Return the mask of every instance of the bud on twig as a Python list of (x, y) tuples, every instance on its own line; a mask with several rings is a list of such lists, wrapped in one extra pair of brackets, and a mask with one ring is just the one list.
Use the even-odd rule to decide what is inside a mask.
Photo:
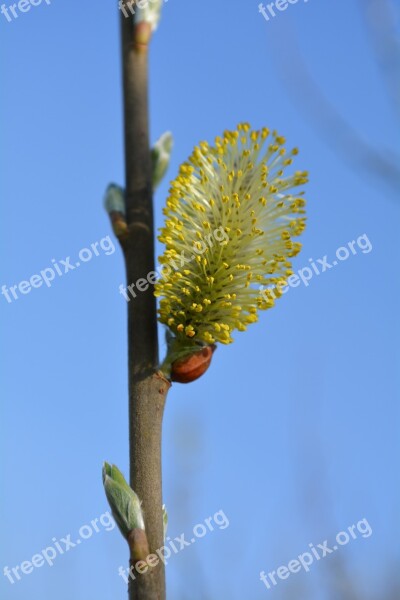
[(159, 139), (154, 146), (151, 152), (153, 175), (153, 188), (156, 189), (162, 180), (169, 166), (173, 144), (173, 138), (171, 132), (165, 132)]
[(121, 187), (112, 183), (107, 188), (104, 199), (104, 206), (110, 217), (114, 233), (118, 239), (122, 239), (128, 234), (128, 229), (125, 216), (126, 215), (125, 196), (125, 190)]
[(105, 462), (103, 468), (103, 482), (106, 494), (112, 513), (121, 532), (127, 541), (129, 541), (129, 537), (132, 531), (138, 529), (144, 532), (145, 528), (141, 505), (139, 498), (126, 481), (123, 475), (115, 465), (111, 465)]
[(160, 19), (163, 0), (147, 0), (141, 8), (138, 2), (138, 9), (135, 18), (135, 42), (137, 50), (145, 50), (151, 38), (152, 34), (156, 29)]
[(165, 541), (167, 531), (168, 523), (168, 515), (165, 504), (162, 507), (163, 516), (164, 534), (164, 539)]

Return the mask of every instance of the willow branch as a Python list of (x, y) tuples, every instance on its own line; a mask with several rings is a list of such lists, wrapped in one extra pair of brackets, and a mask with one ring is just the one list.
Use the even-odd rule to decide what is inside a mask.
[[(149, 550), (152, 554), (163, 545), (162, 487), (161, 470), (161, 434), (164, 405), (169, 384), (157, 370), (158, 354), (156, 303), (153, 293), (153, 287), (150, 283), (146, 291), (139, 292), (128, 302), (128, 358), (129, 380), (130, 484), (142, 501)], [(126, 18), (121, 12), (121, 25), (124, 113), (126, 183), (126, 220), (128, 231), (121, 243), (124, 253), (128, 286), (154, 271), (154, 238), (151, 166), (149, 141), (148, 92), (148, 55), (147, 46), (135, 47), (134, 39), (135, 31), (133, 18)], [(131, 600), (165, 600), (165, 582), (164, 565), (160, 562), (142, 575), (135, 572), (135, 579), (130, 580), (129, 595)]]

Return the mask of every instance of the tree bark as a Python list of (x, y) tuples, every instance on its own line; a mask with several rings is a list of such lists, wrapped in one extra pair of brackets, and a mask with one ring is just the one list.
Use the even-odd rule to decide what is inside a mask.
[[(138, 291), (136, 285), (137, 279), (146, 279), (147, 275), (155, 270), (151, 158), (149, 144), (148, 93), (148, 48), (135, 49), (134, 38), (134, 18), (125, 18), (121, 11), (121, 29), (124, 109), (126, 190), (126, 218), (128, 229), (127, 237), (121, 242), (124, 253), (128, 285), (135, 284), (128, 303), (128, 336), (130, 484), (142, 502), (148, 544), (151, 554), (164, 545), (162, 506), (161, 443), (163, 413), (166, 397), (170, 384), (158, 371), (158, 351), (156, 301), (153, 292), (153, 286), (149, 285), (146, 291)], [(165, 577), (164, 566), (161, 562), (141, 576), (134, 570), (135, 579), (130, 579), (129, 590), (129, 600), (165, 600)]]

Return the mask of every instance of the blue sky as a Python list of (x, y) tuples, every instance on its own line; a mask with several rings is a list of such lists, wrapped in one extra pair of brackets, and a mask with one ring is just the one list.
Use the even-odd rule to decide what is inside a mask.
[[(372, 146), (389, 156), (398, 150), (398, 127), (357, 1), (301, 0), (267, 22), (258, 11), (257, 1), (188, 2), (169, 0), (151, 49), (151, 140), (171, 129), (176, 144), (167, 178), (155, 196), (156, 222), (160, 227), (168, 183), (198, 140), (209, 140), (243, 120), (277, 129), (301, 150), (297, 165), (310, 171), (306, 230), (301, 254), (295, 259), (295, 271), (309, 265), (309, 259), (335, 258), (336, 249), (366, 233), (372, 251), (361, 251), (290, 292), (232, 345), (218, 349), (208, 375), (189, 386), (174, 385), (168, 399), (164, 430), (164, 492), (170, 518), (170, 536), (180, 535), (221, 509), (229, 519), (229, 528), (215, 531), (172, 559), (167, 569), (170, 597), (192, 600), (203, 598), (287, 598), (301, 590), (309, 598), (327, 599), (335, 558), (328, 558), (268, 591), (259, 580), (260, 570), (271, 571), (306, 551), (309, 543), (318, 543), (366, 517), (374, 534), (340, 549), (340, 554), (363, 598), (391, 581), (391, 570), (398, 559), (398, 464), (399, 387), (398, 250), (396, 242), (400, 213), (397, 192), (369, 170), (354, 167), (351, 149), (334, 150), (329, 139), (313, 127), (300, 102), (283, 84), (282, 59), (286, 59), (294, 36), (312, 77), (333, 106)], [(0, 310), (4, 334), (2, 426), (2, 543), (0, 567), (18, 565), (69, 533), (76, 537), (79, 528), (108, 510), (101, 482), (101, 463), (107, 459), (128, 472), (126, 340), (126, 305), (117, 288), (125, 279), (121, 253), (114, 239), (115, 253), (100, 252), (84, 265), (10, 303), (1, 295)], [(91, 3), (50, 0), (9, 22), (0, 14), (3, 84), (1, 119), (2, 125), (3, 209), (1, 285), (13, 286), (57, 262), (112, 234), (101, 200), (109, 181), (123, 182), (123, 160), (118, 12), (114, 2)], [(118, 532), (102, 530), (77, 547), (11, 585), (5, 576), (0, 578), (2, 599), (48, 598), (94, 600), (124, 597), (125, 589), (117, 568), (126, 563), (126, 546)]]

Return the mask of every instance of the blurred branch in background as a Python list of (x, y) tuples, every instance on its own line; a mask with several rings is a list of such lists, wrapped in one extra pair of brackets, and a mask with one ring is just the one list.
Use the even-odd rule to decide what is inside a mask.
[(400, 42), (396, 28), (396, 16), (394, 4), (389, 0), (359, 0), (360, 9), (364, 14), (365, 21), (368, 28), (372, 43), (377, 57), (377, 61), (387, 89), (388, 94), (392, 102), (394, 110), (398, 119), (400, 120)]
[[(335, 495), (331, 489), (329, 478), (330, 465), (322, 437), (319, 433), (322, 429), (322, 419), (317, 402), (312, 402), (305, 415), (303, 407), (293, 411), (293, 460), (294, 470), (298, 475), (297, 488), (299, 496), (293, 500), (299, 508), (298, 519), (305, 524), (304, 528), (307, 533), (307, 541), (322, 539), (321, 534), (329, 539), (344, 526), (336, 522), (335, 516), (338, 507), (333, 502)], [(372, 581), (356, 568), (353, 561), (355, 552), (349, 548), (317, 564), (312, 574), (304, 574), (282, 582), (273, 590), (274, 600), (398, 600), (400, 596), (400, 579), (394, 564), (379, 575), (378, 567), (372, 565), (364, 571), (370, 575), (374, 574), (381, 583), (377, 592), (372, 589)], [(204, 467), (204, 459), (207, 455), (203, 428), (198, 419), (186, 414), (174, 426), (173, 462), (175, 466), (174, 479), (171, 483), (173, 494), (169, 501), (176, 507), (175, 532), (187, 529), (188, 524), (195, 521), (195, 501), (203, 486), (201, 472)], [(182, 600), (220, 600), (207, 575), (209, 566), (197, 553), (193, 547), (189, 552), (181, 556), (185, 566), (177, 568), (177, 573), (184, 572), (185, 576), (171, 590), (173, 597)], [(242, 598), (241, 585), (230, 589), (230, 577), (224, 572), (226, 596), (232, 599)], [(260, 589), (251, 600), (266, 600), (271, 592), (264, 589), (260, 583)], [(247, 564), (242, 548), (236, 548), (238, 564)], [(273, 540), (267, 535), (263, 542), (264, 547), (275, 544), (278, 551), (278, 539)], [(286, 544), (288, 561), (298, 551)], [(296, 427), (301, 419), (304, 427)], [(246, 577), (252, 577), (253, 573), (249, 570)], [(318, 398), (318, 393), (311, 396)]]
[[(175, 466), (173, 479), (171, 483), (173, 491), (171, 503), (174, 507), (175, 514), (179, 515), (176, 519), (178, 529), (175, 534), (188, 530), (188, 524), (194, 524), (194, 515), (196, 510), (193, 506), (194, 499), (201, 493), (201, 485), (199, 476), (204, 466), (205, 449), (202, 423), (194, 417), (187, 414), (180, 417), (174, 426), (174, 435), (173, 458), (172, 462)], [(179, 591), (172, 589), (172, 597), (182, 600), (212, 600), (213, 596), (209, 594), (204, 563), (199, 559), (199, 555), (196, 547), (191, 547), (190, 551), (181, 555), (180, 560), (184, 561), (184, 568), (177, 569), (176, 574), (180, 580)]]
[[(303, 407), (293, 406), (293, 420), (291, 429), (293, 433), (295, 452), (293, 460), (298, 479), (296, 487), (298, 491), (298, 503), (301, 519), (313, 538), (318, 539), (322, 531), (330, 539), (343, 527), (343, 523), (338, 523), (335, 517), (339, 508), (334, 500), (337, 496), (333, 490), (329, 475), (334, 458), (334, 454), (326, 448), (322, 434), (323, 426), (322, 405), (318, 400), (323, 394), (323, 390), (314, 381), (310, 396), (310, 402), (306, 414)], [(364, 575), (354, 567), (355, 550), (350, 547), (329, 557), (318, 565), (318, 575), (309, 580), (307, 595), (286, 595), (287, 600), (303, 597), (320, 599), (325, 596), (333, 600), (399, 600), (400, 579), (398, 573), (387, 564), (385, 572), (380, 565), (366, 565), (363, 570)], [(381, 569), (379, 591), (373, 590), (373, 580), (368, 578), (377, 574), (377, 569)], [(394, 548), (388, 548), (388, 554), (395, 555)], [(302, 427), (297, 426), (302, 420)]]
[[(318, 402), (312, 402), (305, 415), (303, 406), (293, 411), (293, 460), (294, 470), (298, 475), (297, 487), (298, 497), (293, 500), (299, 508), (298, 520), (303, 523), (307, 536), (305, 542), (327, 538), (331, 539), (344, 525), (336, 522), (335, 515), (338, 508), (333, 501), (335, 497), (329, 479), (330, 465), (323, 439), (319, 433), (322, 429), (322, 419)], [(355, 553), (350, 547), (317, 564), (311, 575), (304, 573), (282, 582), (272, 590), (265, 590), (261, 584), (258, 592), (252, 596), (252, 600), (267, 600), (273, 590), (274, 600), (400, 600), (400, 580), (395, 563), (382, 571), (380, 566), (371, 564), (360, 572), (354, 565)], [(176, 508), (175, 532), (187, 530), (188, 523), (194, 523), (195, 499), (201, 491), (203, 485), (201, 473), (206, 455), (204, 433), (200, 421), (186, 414), (175, 425), (173, 463), (175, 467), (175, 477), (171, 483), (173, 494), (170, 501)], [(180, 600), (221, 600), (208, 578), (209, 558), (204, 561), (193, 548), (180, 557), (185, 561), (183, 570), (180, 566), (176, 572), (186, 574), (171, 590), (173, 597)], [(241, 585), (230, 589), (231, 577), (224, 572), (226, 594), (231, 600), (243, 597)], [(271, 538), (267, 532), (263, 547), (274, 545), (281, 553), (280, 540)], [(288, 561), (301, 549), (286, 543)], [(236, 549), (238, 564), (247, 564), (242, 547)], [(380, 581), (379, 590), (372, 590), (372, 574)], [(255, 574), (249, 569), (245, 577), (251, 578)], [(313, 393), (309, 396), (318, 399), (318, 393)], [(396, 553), (388, 548), (392, 557)]]
[[(301, 53), (296, 32), (287, 24), (288, 20), (278, 25), (268, 37), (273, 47), (274, 62), (277, 66), (277, 73), (280, 78), (290, 97), (316, 132), (322, 137), (343, 160), (354, 165), (361, 172), (375, 177), (386, 183), (393, 190), (399, 191), (400, 181), (400, 161), (394, 149), (384, 148), (380, 149), (355, 130), (351, 124), (342, 116), (321, 89), (311, 73), (308, 66)], [(393, 56), (388, 57), (388, 45), (391, 53), (399, 45), (392, 42), (386, 41), (385, 48), (380, 50), (380, 55), (385, 57), (385, 65), (390, 64), (390, 80), (392, 75), (397, 81), (390, 83), (390, 89), (398, 90), (399, 85), (398, 81), (399, 73), (396, 78), (393, 67), (397, 59)], [(382, 30), (394, 32), (395, 28), (390, 22), (391, 12), (388, 10), (379, 27), (379, 40), (384, 35)], [(369, 4), (385, 5), (387, 1), (368, 0)], [(368, 132), (368, 123), (364, 129)]]

